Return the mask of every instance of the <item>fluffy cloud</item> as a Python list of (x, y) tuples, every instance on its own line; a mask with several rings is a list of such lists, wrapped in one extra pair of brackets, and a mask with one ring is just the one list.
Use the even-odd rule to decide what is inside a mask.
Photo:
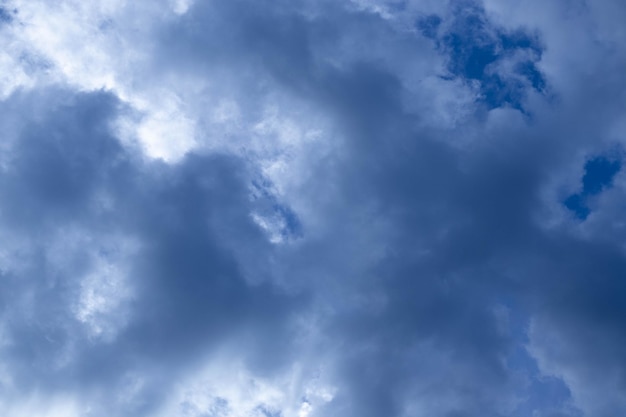
[(622, 22), (626, 9), (617, 2), (517, 2), (257, 1), (61, 2), (3, 1), (0, 34), (6, 47), (0, 56), (3, 140), (0, 150), (0, 302), (0, 413), (11, 416), (327, 416), (608, 416), (626, 412), (626, 357), (623, 350), (626, 257), (622, 243), (624, 86), (620, 70), (626, 63)]

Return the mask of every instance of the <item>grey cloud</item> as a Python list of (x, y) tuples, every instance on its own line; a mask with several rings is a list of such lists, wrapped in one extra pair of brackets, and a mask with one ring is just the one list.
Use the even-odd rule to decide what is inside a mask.
[[(240, 160), (226, 156), (190, 156), (175, 167), (144, 160), (127, 150), (111, 135), (109, 125), (121, 105), (108, 93), (72, 94), (62, 90), (16, 97), (12, 104), (26, 106), (32, 101), (45, 99), (49, 107), (39, 118), (28, 122), (10, 150), (11, 157), (2, 179), (3, 225), (30, 246), (28, 254), (21, 257), (21, 264), (5, 272), (4, 311), (9, 345), (3, 349), (18, 389), (25, 394), (35, 389), (101, 391), (122, 383), (127, 372), (154, 374), (157, 383), (138, 410), (122, 403), (108, 413), (133, 412), (144, 414), (157, 408), (173, 377), (233, 335), (249, 333), (258, 350), (270, 352), (279, 346), (289, 346), (287, 323), (300, 298), (289, 296), (265, 282), (250, 284), (242, 275), (236, 258), (218, 240), (219, 233), (226, 233), (269, 254), (268, 243), (249, 217), (250, 203), (245, 185), (248, 169)], [(127, 277), (133, 294), (127, 323), (110, 342), (89, 338), (74, 312), (82, 278), (94, 267), (89, 251), (102, 252), (98, 242), (113, 233), (138, 240), (140, 248), (133, 256)], [(59, 266), (50, 255), (51, 247), (62, 246), (63, 229), (77, 229), (90, 236), (89, 246), (67, 247), (69, 264)], [(107, 203), (98, 202), (99, 195), (106, 195)]]
[[(242, 102), (244, 116), (254, 120), (265, 97), (279, 93), (326, 116), (336, 131), (336, 154), (306, 161), (311, 172), (293, 195), (275, 196), (255, 160), (201, 149), (172, 164), (149, 160), (116, 139), (109, 123), (126, 109), (111, 93), (75, 93), (66, 90), (17, 94), (4, 102), (8, 112), (36, 107), (36, 116), (25, 117), (3, 158), (6, 166), (0, 183), (3, 225), (15, 242), (9, 247), (19, 259), (3, 271), (9, 289), (1, 294), (10, 343), (4, 350), (21, 391), (71, 389), (90, 394), (94, 404), (104, 404), (106, 389), (124, 390), (134, 374), (150, 380), (131, 402), (109, 403), (102, 415), (155, 415), (173, 385), (221, 347), (243, 356), (247, 367), (260, 375), (276, 375), (298, 362), (310, 378), (324, 380), (337, 389), (333, 398), (313, 409), (311, 415), (382, 416), (602, 416), (623, 412), (626, 360), (622, 351), (624, 327), (624, 259), (618, 222), (623, 189), (618, 173), (612, 189), (599, 192), (597, 210), (582, 222), (567, 216), (563, 179), (574, 165), (611, 147), (622, 107), (614, 97), (625, 93), (618, 77), (609, 76), (624, 51), (599, 53), (609, 63), (597, 63), (570, 91), (542, 66), (550, 57), (550, 37), (545, 46), (528, 34), (505, 38), (520, 28), (493, 23), (479, 3), (471, 2), (487, 35), (489, 51), (474, 51), (475, 38), (467, 38), (464, 52), (489, 54), (469, 69), (472, 57), (457, 49), (428, 46), (444, 28), (464, 34), (458, 8), (451, 6), (440, 17), (423, 20), (421, 31), (367, 10), (323, 2), (197, 2), (182, 16), (160, 27), (148, 77), (216, 78)], [(493, 51), (505, 40), (532, 55), (515, 99), (486, 106), (479, 100), (469, 102), (468, 117), (443, 128), (426, 123), (429, 94), (414, 88), (403, 64), (432, 59), (433, 67), (444, 65), (472, 92), (472, 79), (480, 84), (478, 92), (494, 87), (484, 77), (487, 65), (504, 58)], [(82, 280), (94, 267), (93, 256), (114, 256), (98, 236), (133, 239), (138, 244), (126, 262), (130, 296), (109, 340), (90, 337), (73, 310)], [(255, 210), (281, 212), (293, 234), (286, 244), (272, 245), (250, 215)], [(72, 227), (93, 238), (70, 250), (60, 267), (49, 247), (63, 247), (63, 231)], [(319, 224), (300, 217), (297, 206), (315, 210)], [(545, 85), (555, 89), (555, 97), (542, 96)], [(392, 17), (411, 9), (391, 8)], [(468, 138), (462, 147), (449, 138)], [(263, 407), (261, 415), (281, 414)], [(250, 199), (250, 186), (262, 189)], [(438, 68), (423, 74), (436, 78)], [(605, 393), (592, 404), (587, 398)]]
[[(257, 31), (259, 23), (251, 24), (248, 29), (265, 42), (252, 52), (271, 58), (277, 48), (282, 55), (258, 71), (267, 70), (295, 93), (317, 101), (333, 115), (346, 134), (347, 157), (338, 159), (337, 170), (321, 173), (317, 180), (341, 186), (327, 215), (330, 222), (337, 218), (336, 229), (329, 237), (333, 249), (307, 248), (315, 259), (329, 259), (321, 264), (368, 263), (368, 254), (350, 250), (358, 239), (374, 239), (379, 236), (358, 229), (383, 218), (389, 229), (384, 233), (386, 255), (369, 270), (345, 273), (342, 283), (327, 283), (329, 287), (346, 295), (335, 297), (342, 304), (355, 292), (370, 300), (383, 299), (382, 312), (369, 312), (371, 305), (342, 309), (329, 317), (329, 331), (349, 346), (370, 346), (363, 352), (341, 356), (340, 378), (351, 394), (337, 399), (337, 410), (351, 414), (400, 414), (406, 399), (399, 393), (418, 370), (395, 356), (407, 353), (416, 341), (433, 339), (451, 353), (449, 360), (476, 364), (476, 369), (466, 375), (459, 373), (454, 378), (467, 378), (467, 384), (448, 382), (458, 399), (466, 389), (476, 395), (437, 413), (452, 413), (506, 415), (514, 411), (515, 392), (523, 390), (503, 361), (512, 351), (511, 339), (498, 332), (496, 320), (491, 310), (501, 299), (522, 298), (522, 314), (533, 315), (537, 297), (550, 304), (563, 297), (574, 303), (577, 295), (591, 302), (589, 290), (594, 285), (585, 278), (571, 295), (559, 286), (568, 278), (568, 258), (590, 258), (589, 265), (604, 264), (602, 258), (609, 248), (586, 247), (578, 254), (576, 238), (543, 230), (534, 217), (542, 210), (541, 192), (553, 173), (577, 147), (584, 148), (596, 140), (550, 121), (550, 113), (560, 110), (547, 107), (547, 114), (518, 132), (504, 128), (489, 132), (483, 119), (454, 131), (452, 135), (479, 134), (479, 144), (470, 152), (459, 152), (438, 140), (445, 132), (415, 129), (412, 122), (421, 115), (405, 113), (401, 99), (403, 84), (393, 70), (370, 62), (352, 63), (342, 69), (311, 62), (312, 38), (317, 23), (298, 20), (300, 25), (290, 26), (288, 13), (277, 26)], [(521, 262), (530, 257), (555, 259), (555, 270), (539, 268), (518, 279), (509, 280), (506, 261)], [(623, 292), (610, 273), (600, 287), (620, 299)], [(586, 105), (565, 117), (588, 119), (580, 113), (590, 109)], [(383, 20), (362, 16), (369, 25), (385, 25)], [(492, 398), (511, 396), (509, 403), (500, 404)], [(617, 311), (610, 310), (602, 321), (620, 316)], [(345, 260), (335, 258), (333, 251), (348, 253)], [(344, 223), (369, 218), (351, 228)], [(610, 346), (620, 345), (606, 332)], [(248, 53), (247, 47), (253, 43), (243, 42), (242, 55)], [(281, 27), (287, 36), (273, 36)], [(597, 299), (605, 302), (606, 293), (599, 293)], [(594, 314), (595, 306), (589, 306), (586, 314)], [(322, 287), (320, 298), (330, 297)], [(620, 271), (619, 263), (609, 271)], [(599, 106), (613, 108), (611, 102)], [(624, 325), (618, 318), (617, 329)]]

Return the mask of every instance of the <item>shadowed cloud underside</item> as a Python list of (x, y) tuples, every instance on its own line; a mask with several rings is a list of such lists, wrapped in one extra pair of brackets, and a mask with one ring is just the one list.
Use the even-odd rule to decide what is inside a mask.
[(570, 2), (349, 0), (247, 1), (158, 0), (153, 2), (7, 0), (0, 2), (0, 126), (0, 415), (13, 417), (612, 417), (626, 413), (626, 323), (625, 183), (622, 162), (626, 143), (625, 8), (621, 1)]

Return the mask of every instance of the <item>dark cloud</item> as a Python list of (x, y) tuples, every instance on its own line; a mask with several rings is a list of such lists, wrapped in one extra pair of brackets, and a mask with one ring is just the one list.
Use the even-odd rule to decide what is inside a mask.
[[(626, 411), (626, 358), (623, 351), (626, 317), (621, 211), (624, 189), (620, 155), (612, 154), (623, 120), (624, 85), (613, 73), (624, 53), (610, 41), (598, 40), (603, 61), (561, 77), (573, 56), (545, 24), (534, 29), (498, 15), (489, 3), (463, 1), (421, 11), (408, 3), (236, 2), (193, 2), (187, 12), (156, 23), (142, 82), (181, 89), (175, 93), (198, 106), (198, 146), (173, 163), (147, 157), (135, 140), (121, 137), (118, 122), (136, 116), (131, 103), (112, 91), (75, 92), (71, 87), (41, 87), (12, 94), (1, 103), (8, 136), (1, 155), (0, 222), (2, 229), (2, 350), (11, 384), (0, 378), (3, 392), (28, 397), (39, 391), (51, 396), (70, 392), (92, 408), (90, 415), (212, 415), (479, 416), (606, 417)], [(292, 157), (283, 177), (270, 174), (280, 164), (252, 149), (269, 101), (286, 114), (301, 108), (305, 119), (326, 120), (321, 136), (310, 148), (297, 148), (288, 134), (285, 147), (268, 152)], [(243, 150), (216, 151), (209, 116), (221, 94), (239, 103), (237, 125)], [(213, 385), (236, 386), (250, 398), (267, 380), (279, 387), (252, 404), (223, 391), (196, 399), (188, 386), (198, 371), (223, 357), (236, 358), (209, 376)], [(453, 94), (462, 109), (440, 120), (429, 111), (438, 95)], [(186, 96), (186, 81), (215, 84)], [(600, 8), (575, 16), (584, 24)]]
[[(4, 301), (4, 314), (8, 321), (8, 337), (11, 342), (5, 351), (19, 390), (56, 389), (101, 390), (107, 384), (117, 385), (128, 371), (155, 373), (158, 383), (136, 412), (144, 413), (157, 408), (174, 375), (233, 335), (250, 332), (259, 350), (270, 352), (276, 344), (289, 346), (286, 324), (297, 303), (306, 302), (303, 298), (289, 296), (266, 282), (251, 284), (243, 277), (237, 259), (218, 239), (224, 232), (237, 242), (243, 242), (269, 254), (269, 247), (260, 231), (249, 218), (250, 205), (245, 184), (248, 168), (240, 161), (232, 157), (191, 155), (175, 167), (142, 160), (141, 156), (128, 151), (112, 136), (109, 125), (121, 106), (113, 96), (105, 92), (73, 95), (63, 90), (14, 97), (12, 104), (21, 109), (35, 101), (45, 99), (49, 106), (37, 119), (25, 122), (21, 134), (10, 149), (10, 161), (2, 177), (3, 224), (21, 239), (29, 239), (32, 252), (19, 261), (25, 263), (4, 273), (8, 291)], [(102, 253), (101, 241), (114, 233), (137, 240), (140, 249), (133, 254), (128, 272), (128, 282), (133, 294), (125, 324), (110, 342), (89, 339), (75, 312), (81, 284), (94, 267), (93, 252)], [(64, 229), (75, 229), (90, 236), (85, 246), (63, 248)], [(58, 249), (69, 264), (57, 266), (49, 253)], [(106, 202), (97, 201), (100, 195), (106, 196)]]

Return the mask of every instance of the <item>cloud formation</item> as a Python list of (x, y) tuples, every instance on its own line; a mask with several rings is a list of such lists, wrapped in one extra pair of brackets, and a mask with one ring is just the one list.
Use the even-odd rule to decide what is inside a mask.
[(624, 6), (618, 1), (577, 2), (453, 1), (207, 1), (103, 2), (8, 0), (1, 2), (0, 117), (3, 129), (0, 163), (0, 414), (10, 416), (176, 416), (199, 417), (436, 416), (607, 417), (626, 412), (626, 294), (623, 213), (625, 184), (622, 166), (626, 112)]

